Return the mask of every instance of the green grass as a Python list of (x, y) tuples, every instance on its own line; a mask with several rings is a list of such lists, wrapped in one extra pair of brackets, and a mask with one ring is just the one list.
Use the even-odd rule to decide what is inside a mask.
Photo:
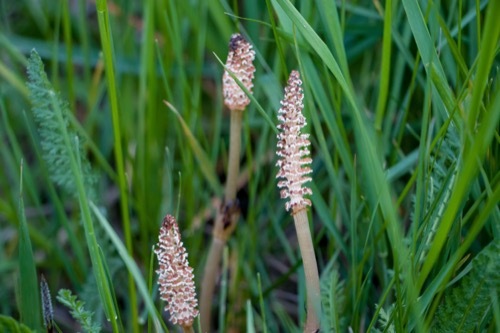
[[(275, 0), (263, 2), (187, 1), (63, 1), (0, 1), (0, 315), (0, 327), (19, 327), (16, 321), (36, 330), (42, 327), (37, 280), (43, 272), (52, 293), (56, 323), (62, 332), (78, 330), (77, 319), (67, 319), (71, 310), (55, 298), (61, 288), (69, 291), (85, 304), (84, 318), (106, 331), (146, 332), (173, 331), (158, 296), (152, 254), (164, 214), (176, 215), (199, 289), (217, 208), (214, 199), (222, 199), (229, 148), (229, 111), (223, 107), (221, 82), (230, 34), (240, 31), (254, 46), (257, 56), (252, 102), (243, 115), (241, 171), (244, 175), (238, 195), (242, 211), (238, 225), (227, 245), (212, 311), (212, 321), (216, 329), (256, 332), (299, 332), (305, 321), (306, 285), (292, 219), (286, 212), (277, 187), (275, 160), (277, 111), (290, 70), (299, 69), (303, 80), (305, 112), (312, 143), (312, 208), (308, 212), (321, 278), (323, 331), (352, 332), (497, 332), (500, 328), (499, 290), (500, 196), (500, 47), (499, 2), (450, 0), (442, 3), (423, 1), (348, 2)], [(31, 50), (35, 48), (45, 66), (50, 93), (35, 98), (26, 73)], [(40, 102), (53, 123), (46, 123), (37, 116), (36, 106)], [(66, 162), (58, 165), (50, 149), (57, 146)]]

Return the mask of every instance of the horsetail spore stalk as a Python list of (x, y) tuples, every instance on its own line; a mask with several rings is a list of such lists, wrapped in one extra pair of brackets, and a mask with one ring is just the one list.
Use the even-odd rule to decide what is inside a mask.
[(161, 298), (166, 302), (165, 310), (169, 312), (170, 316), (170, 320), (173, 324), (182, 326), (185, 332), (193, 332), (192, 324), (195, 318), (198, 314), (197, 305), (197, 300), (195, 287), (193, 270), (189, 265), (187, 252), (180, 238), (180, 232), (175, 218), (171, 215), (167, 215), (164, 219), (160, 230), (159, 241), (154, 251), (158, 257), (159, 267), (156, 272), (160, 276), (158, 281)]
[(309, 147), (310, 146), (309, 135), (301, 133), (302, 128), (306, 125), (306, 120), (302, 113), (303, 105), (303, 93), (301, 87), (302, 83), (298, 71), (292, 71), (285, 92), (284, 98), (281, 102), (282, 107), (278, 110), (278, 119), (280, 122), (277, 127), (279, 131), (277, 147), (277, 154), (280, 158), (277, 163), (279, 170), (276, 178), (283, 178), (278, 183), (278, 187), (281, 188), (281, 198), (288, 198), (286, 205), (287, 211), (293, 210), (294, 213), (311, 205), (311, 201), (303, 196), (312, 194), (311, 188), (302, 185), (312, 179), (307, 175), (313, 172), (309, 166), (311, 162)]
[(236, 199), (237, 187), (237, 181), (240, 166), (241, 132), (243, 113), (250, 102), (249, 98), (229, 73), (233, 74), (250, 93), (252, 92), (255, 68), (253, 64), (255, 53), (251, 44), (247, 42), (241, 34), (232, 34), (229, 44), (229, 49), (222, 81), (223, 87), (224, 104), (230, 109), (230, 129), (229, 150), (226, 183), (224, 193), (224, 200), (215, 220), (212, 240), (206, 262), (202, 284), (200, 308), (202, 332), (211, 332), (210, 324), (212, 300), (215, 287), (216, 276), (219, 268), (223, 250), (227, 240), (235, 229), (239, 214), (239, 206)]
[(311, 201), (303, 196), (312, 194), (311, 189), (303, 185), (312, 179), (308, 175), (312, 173), (309, 146), (308, 134), (300, 133), (307, 122), (302, 112), (303, 108), (303, 92), (301, 87), (302, 83), (299, 72), (294, 70), (290, 75), (285, 91), (285, 95), (278, 113), (278, 119), (280, 123), (277, 127), (279, 131), (277, 146), (277, 154), (280, 158), (277, 163), (279, 170), (276, 177), (282, 179), (277, 183), (280, 190), (281, 198), (288, 199), (286, 203), (286, 210), (291, 212), (294, 220), (305, 272), (307, 295), (307, 317), (304, 332), (316, 332), (320, 326), (319, 316), (320, 310), (320, 289), (318, 269), (307, 215), (307, 207), (311, 205)]
[[(224, 205), (233, 205), (236, 198), (237, 178), (239, 173), (241, 142), (241, 128), (243, 112), (250, 101), (248, 97), (236, 82), (229, 74), (228, 70), (232, 72), (234, 75), (251, 94), (252, 91), (255, 68), (253, 64), (255, 57), (255, 52), (250, 44), (239, 34), (232, 34), (229, 44), (229, 50), (226, 65), (226, 69), (223, 75), (223, 92), (225, 105), (231, 110), (230, 131), (230, 141), (227, 174)], [(229, 232), (224, 235), (219, 235), (224, 238), (228, 236)]]

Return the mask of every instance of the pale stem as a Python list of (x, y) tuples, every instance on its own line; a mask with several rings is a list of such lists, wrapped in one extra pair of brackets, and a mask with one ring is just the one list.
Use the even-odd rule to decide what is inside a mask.
[[(229, 213), (230, 225), (223, 225), (224, 217), (223, 215), (227, 207), (222, 207), (218, 212), (215, 222), (212, 241), (209, 251), (205, 268), (201, 287), (200, 310), (202, 332), (210, 332), (211, 326), (211, 308), (216, 278), (225, 244), (228, 238), (234, 229), (238, 214), (237, 211)], [(228, 165), (224, 200), (223, 205), (233, 205), (236, 198), (237, 188), (237, 180), (239, 175), (241, 142), (241, 133), (243, 110), (231, 110), (230, 121), (230, 135)]]
[(243, 110), (232, 110), (230, 117), (230, 134), (229, 151), (227, 175), (225, 190), (225, 204), (231, 204), (231, 202), (235, 200), (236, 196), (237, 188), (237, 180), (239, 173), (240, 161), (241, 139), (241, 130), (242, 124)]
[(320, 283), (318, 270), (311, 233), (308, 221), (307, 210), (304, 208), (297, 211), (293, 214), (297, 236), (301, 253), (305, 275), (307, 298), (307, 317), (304, 332), (310, 333), (315, 332), (320, 328), (319, 312), (321, 311), (320, 294)]
[(201, 286), (200, 311), (200, 317), (202, 332), (205, 333), (210, 332), (211, 318), (211, 310), (213, 294), (215, 287), (215, 283), (216, 277), (220, 263), (225, 242), (219, 238), (213, 237), (205, 266), (203, 278)]

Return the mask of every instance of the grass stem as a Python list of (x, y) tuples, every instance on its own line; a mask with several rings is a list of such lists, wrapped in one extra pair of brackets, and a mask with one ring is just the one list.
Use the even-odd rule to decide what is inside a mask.
[[(108, 91), (110, 98), (114, 139), (114, 149), (120, 192), (120, 203), (121, 217), (123, 221), (125, 243), (129, 254), (133, 256), (133, 250), (129, 211), (127, 185), (123, 157), (122, 141), (116, 81), (115, 79), (114, 62), (111, 33), (107, 8), (106, 0), (98, 0), (96, 4), (101, 41), (104, 57), (108, 87)], [(128, 285), (130, 301), (130, 312), (131, 327), (133, 332), (139, 332), (138, 325), (138, 316), (136, 291), (133, 276), (129, 272), (128, 279)]]

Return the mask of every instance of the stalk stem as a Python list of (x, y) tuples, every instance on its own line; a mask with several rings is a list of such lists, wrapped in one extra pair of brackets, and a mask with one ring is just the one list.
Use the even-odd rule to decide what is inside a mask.
[(215, 221), (213, 232), (213, 237), (205, 266), (201, 288), (200, 311), (202, 332), (211, 332), (211, 308), (216, 279), (224, 247), (228, 239), (234, 230), (239, 214), (238, 204), (236, 203), (237, 183), (240, 165), (241, 133), (243, 110), (232, 110), (230, 118), (230, 136), (228, 166), (224, 200), (221, 207), (218, 211)]
[(241, 128), (242, 124), (243, 110), (232, 110), (230, 117), (230, 133), (229, 154), (227, 176), (225, 190), (225, 204), (230, 203), (235, 200), (236, 196), (237, 188), (237, 180), (239, 173), (240, 161), (241, 139)]
[(304, 332), (310, 333), (319, 330), (320, 326), (319, 314), (321, 310), (320, 295), (320, 285), (319, 276), (312, 238), (308, 220), (307, 211), (305, 207), (298, 210), (294, 210), (293, 214), (295, 226), (304, 267), (306, 285), (307, 299), (307, 317)]
[(203, 278), (201, 286), (200, 313), (200, 318), (202, 330), (203, 333), (210, 332), (211, 318), (211, 308), (216, 277), (220, 263), (223, 250), (225, 243), (222, 239), (214, 237), (211, 243), (207, 259), (205, 266)]

